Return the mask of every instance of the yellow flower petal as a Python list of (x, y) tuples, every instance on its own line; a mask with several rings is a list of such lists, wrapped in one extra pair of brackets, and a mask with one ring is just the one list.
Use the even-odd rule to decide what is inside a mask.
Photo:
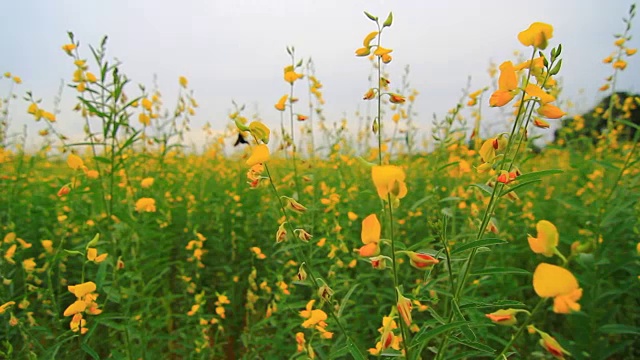
[(268, 146), (264, 144), (261, 144), (253, 147), (251, 156), (247, 159), (246, 164), (248, 166), (252, 166), (257, 164), (266, 162), (270, 158), (270, 154)]
[(535, 291), (539, 296), (544, 298), (553, 297), (560, 295), (570, 294), (579, 288), (577, 280), (572, 273), (568, 270), (558, 266), (545, 263), (542, 263), (537, 266), (533, 276), (533, 286)]
[(366, 244), (375, 243), (379, 242), (381, 233), (381, 225), (378, 219), (376, 214), (371, 214), (365, 218), (362, 222), (361, 237), (362, 242), (366, 245)]

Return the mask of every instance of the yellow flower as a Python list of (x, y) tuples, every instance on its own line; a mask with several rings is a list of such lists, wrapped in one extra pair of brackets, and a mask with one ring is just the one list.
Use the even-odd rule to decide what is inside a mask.
[(144, 198), (141, 198), (136, 201), (135, 208), (137, 212), (155, 212), (156, 210), (156, 204), (155, 200), (156, 199), (143, 197)]
[(315, 302), (315, 300), (310, 300), (307, 304), (305, 310), (300, 311), (300, 316), (306, 320), (302, 323), (302, 327), (307, 328), (311, 328), (323, 321), (327, 319), (327, 314), (323, 310), (317, 309), (312, 309)]
[(381, 56), (391, 53), (394, 50), (390, 49), (389, 49), (378, 46), (376, 50), (374, 51), (374, 55)]
[(107, 258), (108, 254), (106, 253), (100, 254), (102, 255), (97, 255), (98, 253), (96, 248), (88, 248), (87, 251), (87, 260), (92, 261), (97, 264), (98, 263), (102, 262)]
[(364, 245), (359, 250), (360, 256), (366, 257), (370, 257), (378, 255), (380, 251), (379, 245), (381, 232), (381, 225), (376, 215), (372, 214), (365, 218), (362, 222), (361, 237), (362, 242)]
[(144, 188), (148, 188), (152, 186), (154, 182), (154, 178), (150, 177), (146, 177), (148, 178), (144, 178), (141, 182), (141, 187)]
[(285, 109), (285, 103), (288, 98), (288, 95), (283, 95), (276, 104), (275, 107), (276, 109), (280, 111), (284, 111)]
[(86, 302), (82, 300), (76, 300), (75, 302), (68, 306), (65, 310), (63, 314), (65, 317), (68, 316), (74, 315), (85, 311), (87, 306)]
[(401, 104), (405, 102), (406, 100), (404, 96), (398, 94), (392, 93), (388, 94), (390, 95), (389, 101), (392, 103), (397, 104)]
[(402, 168), (394, 165), (384, 165), (380, 166), (372, 166), (372, 175), (373, 181), (379, 195), (383, 200), (387, 200), (389, 194), (394, 198), (401, 199), (405, 197), (408, 191), (405, 182), (405, 174)]
[(582, 297), (582, 289), (580, 288), (576, 279), (570, 271), (558, 266), (545, 263), (540, 263), (536, 269), (533, 276), (533, 286), (536, 293), (543, 298), (554, 297), (554, 305), (553, 310), (557, 313), (567, 313), (580, 310), (580, 305), (576, 302)]
[(1, 314), (5, 313), (6, 309), (11, 306), (14, 305), (15, 305), (15, 301), (10, 301), (5, 303), (1, 305), (0, 306), (0, 314)]
[(544, 348), (553, 356), (558, 359), (564, 360), (564, 355), (572, 355), (567, 351), (558, 343), (556, 339), (551, 336), (547, 333), (539, 330), (535, 328), (532, 329), (538, 332), (541, 337), (540, 341), (540, 345)]
[(88, 178), (93, 179), (97, 179), (99, 176), (99, 172), (96, 170), (89, 170), (85, 173)]
[(428, 254), (424, 253), (419, 253), (411, 251), (402, 251), (409, 256), (410, 260), (410, 265), (416, 268), (421, 270), (425, 270), (429, 268), (434, 265), (439, 263), (439, 260)]
[(269, 140), (270, 133), (270, 129), (260, 121), (254, 121), (249, 124), (249, 129), (252, 134), (259, 140), (261, 140), (264, 144), (268, 144)]
[(68, 287), (68, 291), (74, 294), (77, 298), (81, 298), (88, 294), (92, 293), (97, 288), (95, 283), (91, 281), (76, 285), (69, 285)]
[(76, 49), (76, 45), (74, 44), (66, 44), (62, 46), (62, 49), (69, 54), (75, 49)]
[(548, 39), (552, 38), (553, 34), (553, 27), (548, 24), (540, 22), (535, 22), (529, 26), (529, 28), (523, 31), (518, 34), (518, 40), (525, 46), (533, 46), (536, 48), (543, 50), (547, 47), (548, 43)]
[(284, 80), (289, 83), (292, 84), (297, 80), (303, 78), (304, 74), (296, 73), (294, 67), (290, 65), (284, 68)]
[(148, 126), (150, 123), (150, 116), (145, 113), (140, 113), (138, 117), (139, 122), (145, 126)]
[(35, 263), (34, 258), (30, 258), (23, 260), (22, 264), (25, 271), (29, 273), (34, 271), (36, 266), (36, 261)]
[(67, 159), (67, 163), (70, 168), (74, 170), (78, 170), (84, 166), (83, 160), (77, 155), (70, 153)]
[(22, 79), (18, 76), (14, 76), (13, 79), (14, 83), (19, 84), (23, 83), (22, 82)]
[(97, 82), (97, 79), (95, 75), (94, 74), (90, 72), (86, 72), (85, 76), (86, 76), (87, 81), (93, 83)]
[(290, 210), (291, 210), (297, 213), (303, 213), (307, 211), (307, 208), (294, 199), (286, 196), (281, 196), (285, 203), (285, 207)]
[(556, 251), (559, 240), (559, 234), (554, 224), (546, 220), (541, 220), (536, 224), (537, 234), (537, 239), (528, 234), (528, 242), (532, 251), (538, 254), (542, 254), (547, 257), (552, 257)]
[(631, 56), (635, 54), (637, 52), (637, 48), (629, 48), (625, 49), (625, 52), (627, 56)]
[(375, 96), (375, 92), (373, 88), (370, 88), (367, 92), (363, 97), (363, 100), (370, 100), (374, 98)]
[(186, 88), (188, 84), (188, 81), (186, 77), (182, 76), (180, 76), (179, 79), (179, 84), (184, 88)]
[(514, 325), (518, 322), (515, 316), (518, 312), (527, 312), (526, 310), (518, 309), (513, 309), (501, 309), (489, 314), (485, 314), (486, 317), (490, 319), (494, 323), (499, 325), (510, 326)]
[(525, 91), (528, 95), (532, 97), (536, 97), (540, 99), (541, 104), (545, 104), (551, 102), (555, 100), (555, 97), (547, 93), (541, 88), (537, 85), (529, 83), (525, 89)]
[(50, 240), (41, 240), (41, 243), (44, 249), (48, 254), (52, 254), (53, 252), (53, 242)]
[(543, 116), (552, 119), (556, 119), (560, 118), (565, 115), (567, 114), (559, 108), (554, 105), (550, 104), (544, 104), (537, 109), (538, 113)]
[(257, 164), (266, 162), (270, 158), (270, 154), (268, 146), (264, 144), (260, 144), (253, 147), (251, 156), (246, 160), (246, 166), (252, 166)]
[(618, 60), (613, 63), (613, 68), (616, 69), (624, 70), (625, 69), (627, 65), (626, 61), (622, 60)]
[(511, 101), (516, 95), (518, 86), (516, 71), (511, 61), (506, 61), (501, 64), (499, 68), (500, 70), (500, 75), (498, 81), (498, 89), (491, 96), (489, 102), (491, 107), (500, 107), (505, 105)]

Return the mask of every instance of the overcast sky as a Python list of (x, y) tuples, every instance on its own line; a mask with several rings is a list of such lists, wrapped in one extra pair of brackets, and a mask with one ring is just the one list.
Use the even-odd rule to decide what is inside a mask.
[[(517, 34), (536, 20), (553, 24), (554, 34), (551, 45), (563, 44), (563, 98), (572, 100), (584, 111), (601, 97), (597, 90), (612, 70), (601, 62), (613, 49), (613, 34), (624, 31), (622, 20), (633, 1), (575, 0), (538, 0), (534, 2), (488, 0), (472, 1), (290, 0), (178, 1), (124, 0), (97, 1), (23, 0), (3, 3), (1, 70), (20, 75), (24, 83), (16, 89), (19, 96), (31, 89), (46, 109), (51, 109), (62, 79), (70, 80), (74, 67), (60, 46), (68, 42), (66, 31), (73, 31), (80, 42), (82, 56), (91, 57), (86, 44), (97, 45), (104, 34), (109, 36), (108, 55), (123, 62), (122, 69), (135, 84), (141, 83), (151, 88), (155, 74), (166, 103), (173, 105), (180, 75), (186, 76), (200, 106), (192, 123), (197, 132), (207, 120), (217, 129), (227, 125), (232, 100), (258, 110), (267, 123), (276, 124), (280, 115), (272, 106), (289, 88), (282, 78), (283, 67), (290, 61), (284, 47), (294, 45), (299, 58), (313, 57), (318, 77), (324, 83), (325, 111), (331, 121), (337, 121), (345, 114), (357, 124), (353, 115), (368, 87), (367, 77), (370, 71), (367, 60), (353, 56), (363, 38), (375, 26), (362, 14), (365, 10), (384, 19), (389, 11), (394, 12), (394, 25), (384, 33), (383, 43), (393, 49), (394, 59), (388, 68), (393, 86), (399, 84), (404, 66), (411, 65), (410, 83), (420, 92), (415, 106), (421, 125), (428, 127), (434, 114), (441, 117), (456, 103), (470, 75), (472, 90), (489, 85), (488, 63), (513, 59), (514, 49), (530, 53), (517, 41)], [(57, 122), (65, 134), (81, 134), (82, 124), (69, 110), (75, 103), (75, 91), (66, 88)], [(640, 69), (637, 56), (632, 58), (618, 85), (619, 89), (639, 91)], [(27, 105), (20, 101), (12, 105), (13, 131), (28, 123), (31, 137), (35, 137), (37, 126), (25, 113)], [(0, 82), (0, 92), (8, 91), (7, 80)], [(499, 113), (491, 108), (483, 113), (488, 117)], [(635, 37), (628, 45), (635, 48), (640, 45)], [(131, 86), (130, 95), (136, 96), (136, 86)]]

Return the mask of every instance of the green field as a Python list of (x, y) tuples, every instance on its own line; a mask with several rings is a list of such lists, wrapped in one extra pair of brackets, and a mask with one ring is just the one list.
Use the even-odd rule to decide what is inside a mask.
[[(0, 278), (0, 359), (350, 359), (398, 357), (410, 359), (630, 359), (639, 358), (640, 231), (639, 96), (616, 91), (616, 84), (636, 50), (627, 46), (629, 27), (615, 38), (604, 64), (612, 71), (601, 90), (604, 100), (591, 112), (569, 118), (559, 100), (562, 48), (553, 36), (553, 26), (536, 22), (517, 35), (524, 58), (504, 59), (492, 69), (493, 84), (469, 90), (444, 118), (433, 120), (430, 138), (422, 134), (412, 107), (420, 95), (396, 76), (391, 87), (386, 69), (395, 55), (384, 37), (394, 27), (392, 14), (378, 18), (365, 12), (372, 31), (353, 47), (363, 66), (371, 68), (370, 87), (361, 92), (372, 113), (335, 124), (325, 119), (321, 71), (287, 47), (292, 63), (284, 65), (282, 98), (273, 100), (282, 124), (275, 129), (235, 102), (226, 129), (205, 128), (206, 151), (193, 151), (184, 137), (199, 106), (186, 78), (178, 79), (179, 95), (175, 107), (165, 107), (161, 93), (131, 84), (115, 62), (109, 62), (105, 44), (82, 48), (72, 34), (60, 53), (76, 66), (68, 82), (78, 97), (76, 115), (84, 121), (83, 140), (62, 134), (54, 110), (45, 108), (30, 92), (20, 93), (21, 78), (6, 72), (2, 84), (13, 83), (9, 95), (0, 102)], [(7, 133), (10, 101), (41, 125), (39, 150), (31, 150)], [(502, 111), (508, 132), (486, 133), (484, 125)], [(554, 135), (548, 126), (559, 118), (562, 126)], [(298, 94), (309, 94), (309, 104), (295, 101)]]

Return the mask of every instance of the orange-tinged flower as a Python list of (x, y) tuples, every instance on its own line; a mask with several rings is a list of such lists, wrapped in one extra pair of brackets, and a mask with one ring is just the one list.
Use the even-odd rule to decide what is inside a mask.
[(388, 54), (383, 54), (381, 57), (382, 62), (386, 64), (390, 63), (392, 60), (392, 56)]
[(284, 80), (289, 83), (292, 84), (297, 80), (303, 78), (304, 74), (296, 73), (294, 67), (291, 65), (284, 67)]
[(362, 57), (370, 55), (370, 48), (368, 47), (364, 47), (362, 48), (358, 48), (355, 52), (356, 56)]
[(506, 61), (501, 64), (499, 68), (500, 70), (500, 75), (498, 81), (498, 89), (491, 96), (489, 102), (491, 107), (500, 107), (505, 105), (511, 101), (515, 97), (518, 86), (516, 71), (511, 61)]
[(81, 300), (76, 300), (75, 302), (68, 306), (65, 310), (63, 314), (65, 317), (68, 316), (74, 315), (82, 312), (86, 310), (87, 305), (85, 301)]
[(37, 265), (33, 258), (29, 258), (22, 261), (23, 269), (24, 267), (25, 272), (29, 273), (34, 271)]
[(305, 338), (304, 333), (300, 332), (297, 332), (295, 336), (296, 341), (297, 345), (297, 352), (303, 352), (305, 349)]
[(410, 251), (401, 251), (408, 255), (410, 259), (410, 264), (414, 267), (421, 270), (425, 270), (434, 265), (439, 263), (439, 260), (430, 255), (425, 253), (421, 253)]
[(76, 45), (74, 44), (66, 44), (62, 46), (62, 49), (69, 54), (75, 49), (76, 49)]
[(307, 211), (307, 208), (294, 199), (286, 196), (281, 196), (281, 197), (285, 202), (285, 207), (288, 209), (298, 213), (303, 213)]
[(252, 166), (257, 164), (266, 162), (270, 158), (270, 154), (268, 146), (264, 144), (260, 144), (253, 147), (251, 156), (247, 159), (246, 164), (248, 166)]
[(537, 239), (528, 234), (528, 242), (532, 251), (538, 254), (542, 254), (547, 257), (552, 257), (556, 251), (556, 248), (559, 242), (559, 235), (557, 229), (554, 224), (546, 220), (541, 220), (536, 224), (537, 234)]
[(540, 22), (533, 22), (529, 27), (529, 28), (523, 31), (518, 34), (518, 40), (525, 46), (533, 46), (537, 48), (542, 50), (546, 49), (548, 44), (548, 40), (553, 37), (553, 27), (548, 24)]
[(57, 194), (58, 197), (61, 197), (69, 194), (71, 190), (71, 188), (67, 185), (63, 185), (59, 190)]
[(554, 105), (548, 103), (543, 105), (538, 108), (538, 113), (543, 116), (552, 119), (558, 119), (567, 114), (559, 108)]
[(381, 233), (381, 225), (378, 219), (376, 214), (371, 214), (365, 218), (362, 222), (361, 239), (364, 245), (359, 250), (360, 256), (364, 257), (368, 257), (377, 256), (380, 251), (379, 245)]
[(180, 76), (179, 79), (179, 83), (181, 87), (186, 88), (188, 85), (188, 79), (186, 77), (182, 76)]
[(297, 120), (300, 121), (304, 121), (308, 119), (308, 116), (300, 114), (297, 114)]
[(528, 95), (532, 97), (536, 97), (540, 99), (541, 104), (545, 104), (551, 102), (555, 100), (555, 97), (547, 93), (541, 88), (537, 85), (529, 83), (525, 89), (525, 91)]
[(637, 54), (637, 48), (628, 48), (624, 50), (626, 51), (625, 52), (627, 56), (631, 56), (635, 54), (636, 52)]
[(572, 355), (560, 345), (555, 338), (554, 338), (547, 333), (534, 328), (534, 330), (538, 332), (541, 337), (540, 341), (540, 345), (547, 350), (550, 354), (556, 358), (561, 360), (565, 359), (564, 355)]
[(550, 124), (546, 121), (542, 119), (538, 118), (534, 118), (534, 126), (538, 127), (539, 128), (545, 129), (550, 127)]
[(137, 212), (155, 212), (156, 210), (156, 204), (155, 199), (151, 198), (150, 198), (145, 197), (141, 198), (136, 201), (135, 208)]
[(374, 55), (378, 56), (382, 56), (390, 53), (394, 50), (386, 48), (385, 48), (378, 46), (374, 52)]
[(69, 285), (68, 287), (68, 291), (74, 294), (77, 298), (81, 298), (88, 294), (89, 294), (96, 290), (96, 284), (91, 281), (76, 285)]
[(288, 98), (288, 95), (283, 95), (276, 104), (275, 107), (276, 109), (280, 111), (284, 111), (285, 109), (285, 103)]
[(392, 103), (397, 104), (401, 104), (405, 102), (406, 100), (404, 96), (394, 93), (390, 93), (389, 96), (390, 96), (389, 101)]
[(323, 310), (319, 309), (313, 309), (313, 306), (316, 300), (310, 300), (307, 304), (305, 310), (300, 311), (300, 316), (306, 320), (302, 323), (302, 327), (307, 328), (311, 328), (315, 326), (322, 321), (327, 320), (327, 314)]
[(363, 97), (363, 100), (370, 100), (374, 98), (375, 96), (375, 92), (373, 88), (370, 88), (367, 92)]
[(4, 314), (8, 307), (15, 305), (15, 301), (10, 301), (5, 303), (1, 305), (0, 306), (0, 314)]
[(377, 191), (381, 199), (386, 200), (388, 199), (388, 195), (390, 195), (394, 198), (401, 199), (405, 197), (408, 191), (405, 182), (406, 175), (401, 167), (393, 165), (387, 165), (377, 166), (378, 165), (372, 167), (372, 178)]
[(507, 326), (511, 326), (517, 324), (517, 320), (515, 315), (519, 312), (527, 312), (526, 310), (518, 309), (513, 309), (501, 309), (489, 314), (485, 314), (486, 317), (490, 319), (494, 323), (500, 325)]
[(87, 251), (87, 260), (92, 261), (97, 264), (102, 262), (107, 258), (108, 254), (106, 253), (100, 254), (99, 256), (96, 248), (88, 248)]
[(533, 276), (533, 286), (536, 293), (543, 298), (554, 297), (554, 312), (559, 313), (567, 313), (580, 310), (580, 305), (576, 302), (582, 297), (582, 290), (579, 286), (577, 281), (573, 274), (568, 270), (558, 266), (545, 263), (542, 263), (537, 266)]
[(141, 183), (140, 183), (142, 188), (148, 188), (152, 186), (154, 182), (154, 178), (150, 177), (149, 177), (142, 179)]
[(624, 70), (626, 68), (627, 64), (627, 62), (623, 60), (618, 60), (613, 63), (613, 68), (616, 69)]

